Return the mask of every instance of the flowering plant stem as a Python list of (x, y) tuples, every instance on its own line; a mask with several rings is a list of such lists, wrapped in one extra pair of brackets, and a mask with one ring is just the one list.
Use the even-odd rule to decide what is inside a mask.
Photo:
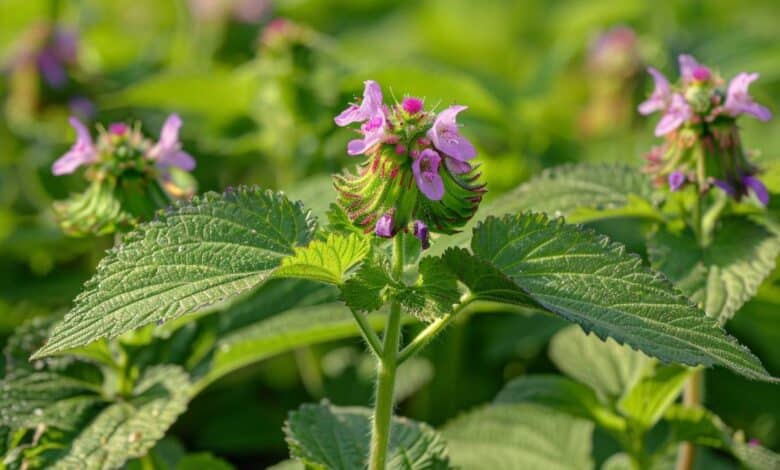
[[(702, 370), (697, 370), (688, 380), (683, 392), (683, 404), (688, 407), (700, 407), (704, 391), (704, 379)], [(677, 470), (692, 470), (695, 466), (696, 446), (689, 442), (685, 442), (680, 445), (676, 466)]]
[[(372, 424), (369, 464), (369, 470), (384, 470), (391, 426), (394, 398), (394, 388), (401, 331), (401, 305), (399, 300), (395, 299), (391, 302), (390, 310), (384, 335), (384, 341), (378, 363), (376, 394)], [(403, 274), (404, 260), (404, 250), (403, 233), (399, 233), (393, 240), (392, 267), (392, 274), (396, 281), (400, 282)]]

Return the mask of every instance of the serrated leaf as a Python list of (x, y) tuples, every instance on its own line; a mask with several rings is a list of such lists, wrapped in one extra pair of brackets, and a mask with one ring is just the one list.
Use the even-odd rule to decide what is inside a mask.
[(619, 432), (625, 431), (627, 425), (624, 419), (611, 411), (601, 403), (593, 390), (585, 385), (564, 377), (553, 375), (527, 375), (513, 380), (504, 387), (495, 398), (494, 402), (500, 404), (513, 404), (527, 402), (543, 405), (574, 416), (588, 419), (597, 423), (606, 428)]
[(274, 273), (274, 277), (293, 277), (313, 280), (338, 285), (342, 284), (346, 273), (369, 254), (371, 247), (369, 238), (358, 234), (343, 235), (330, 233), (325, 240), (314, 240), (305, 247), (295, 248), (295, 253), (283, 259), (280, 266)]
[(744, 217), (726, 217), (721, 220), (709, 245), (701, 248), (690, 231), (675, 234), (662, 228), (648, 238), (648, 253), (653, 267), (664, 273), (686, 294), (709, 315), (715, 318), (722, 324), (732, 317), (741, 306), (755, 295), (759, 287), (774, 269), (780, 250), (780, 235)]
[(680, 366), (668, 364), (669, 365), (655, 365), (632, 387), (628, 390), (618, 403), (618, 408), (622, 414), (626, 416), (643, 429), (648, 430), (654, 426), (663, 415), (668, 406), (674, 402), (679, 396), (684, 385), (694, 370)]
[(626, 253), (624, 247), (592, 231), (550, 220), (545, 215), (526, 214), (501, 218), (490, 217), (474, 230), (472, 249), (475, 256), (491, 263), (541, 306), (603, 337), (610, 337), (664, 361), (706, 366), (721, 365), (750, 378), (773, 382), (777, 381), (764, 369), (759, 360), (730, 336), (712, 319), (696, 308), (660, 274), (643, 266), (640, 258)]
[(47, 344), (33, 356), (39, 357), (86, 344), (100, 338), (113, 338), (122, 333), (152, 322), (170, 320), (210, 304), (228, 299), (265, 281), (285, 256), (292, 254), (295, 246), (306, 245), (312, 236), (313, 222), (298, 204), (292, 203), (282, 195), (250, 188), (240, 188), (221, 195), (210, 193), (162, 213), (159, 220), (144, 224), (126, 236), (123, 244), (112, 251), (98, 266), (96, 275), (86, 283), (84, 291), (76, 298), (74, 307), (55, 328)]
[[(371, 411), (365, 408), (355, 407), (337, 407), (324, 402), (319, 404), (304, 404), (298, 410), (291, 412), (285, 424), (284, 430), (292, 457), (304, 463), (308, 468), (321, 469), (363, 470), (367, 465), (371, 424)], [(387, 469), (444, 469), (449, 468), (445, 443), (435, 431), (425, 424), (394, 416), (391, 426), (387, 462)]]
[(648, 365), (650, 359), (641, 353), (620, 345), (611, 339), (602, 340), (596, 336), (586, 334), (576, 326), (570, 326), (558, 332), (551, 340), (548, 353), (551, 360), (565, 374), (590, 387), (607, 400), (614, 402), (637, 382), (643, 369)]
[(583, 222), (615, 217), (642, 217), (659, 218), (658, 212), (653, 203), (653, 188), (649, 177), (637, 169), (629, 166), (609, 164), (583, 165), (565, 165), (547, 170), (496, 201), (491, 209), (491, 214), (515, 213), (525, 210), (531, 210), (556, 215), (563, 215), (571, 222)]
[(726, 450), (739, 460), (745, 467), (754, 470), (775, 469), (780, 468), (780, 455), (757, 444), (745, 443), (743, 437), (736, 434), (723, 423), (718, 417), (708, 410), (701, 408), (672, 405), (666, 412), (664, 419), (670, 430), (670, 442), (690, 442), (694, 444)]
[(451, 461), (454, 466), (466, 470), (471, 469), (512, 470), (520, 468), (554, 470), (586, 470), (594, 467), (591, 455), (591, 446), (593, 423), (543, 406), (528, 403), (489, 405), (463, 415), (448, 423), (442, 430), (442, 435), (447, 442)]
[(345, 281), (341, 287), (341, 297), (348, 307), (357, 313), (377, 311), (385, 304), (384, 292), (387, 287), (397, 285), (389, 276), (389, 265), (383, 257), (375, 256), (365, 261), (352, 277)]
[(453, 305), (459, 303), (460, 295), (457, 284), (457, 278), (445, 263), (439, 258), (425, 257), (419, 264), (419, 279), (415, 285), (401, 290), (396, 293), (406, 313), (410, 314), (423, 321), (431, 321), (440, 316), (452, 311)]

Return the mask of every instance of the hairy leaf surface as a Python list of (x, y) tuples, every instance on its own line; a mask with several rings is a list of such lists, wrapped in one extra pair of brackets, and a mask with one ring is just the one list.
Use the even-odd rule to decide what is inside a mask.
[(274, 277), (294, 277), (308, 279), (337, 285), (341, 284), (347, 271), (361, 261), (369, 254), (371, 247), (369, 238), (356, 234), (343, 235), (330, 233), (325, 240), (314, 240), (308, 246), (295, 249), (295, 254), (282, 260), (281, 266), (274, 273)]

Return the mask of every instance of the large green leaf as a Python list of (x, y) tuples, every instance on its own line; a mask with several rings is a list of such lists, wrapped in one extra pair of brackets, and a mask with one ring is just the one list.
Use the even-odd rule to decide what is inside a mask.
[[(776, 381), (763, 367), (758, 359), (725, 332), (715, 321), (696, 308), (660, 274), (643, 266), (640, 258), (626, 253), (625, 248), (592, 231), (550, 220), (545, 216), (536, 213), (498, 218), (490, 217), (475, 228), (472, 243), (473, 257), (490, 263), (512, 281), (516, 291), (524, 292), (538, 304), (602, 338), (610, 337), (664, 361), (695, 365), (721, 365), (750, 378), (768, 381)], [(516, 302), (517, 292), (509, 292), (505, 302)]]
[(577, 326), (569, 326), (556, 334), (550, 342), (548, 354), (559, 370), (596, 391), (599, 395), (614, 402), (636, 383), (643, 369), (647, 366), (650, 359), (643, 354), (621, 345), (609, 338), (602, 340), (596, 336), (586, 334)]
[(538, 176), (496, 200), (489, 208), (491, 214), (517, 213), (526, 209), (556, 215), (564, 215), (570, 222), (581, 222), (616, 217), (643, 217), (658, 218), (659, 214), (653, 203), (653, 189), (649, 177), (633, 167), (609, 164), (597, 165), (566, 165), (546, 170)]
[(226, 300), (265, 281), (285, 256), (293, 254), (293, 247), (307, 244), (311, 238), (314, 224), (299, 204), (293, 203), (280, 194), (248, 188), (240, 188), (221, 195), (210, 193), (160, 214), (159, 220), (144, 224), (126, 236), (122, 245), (114, 249), (98, 266), (96, 275), (86, 283), (84, 291), (76, 298), (74, 307), (55, 328), (47, 344), (33, 356), (39, 357), (86, 344), (100, 338), (110, 338), (148, 323), (167, 321), (210, 304)]
[(454, 466), (467, 470), (476, 469), (512, 470), (520, 468), (526, 469), (563, 470), (592, 469), (591, 446), (593, 423), (544, 406), (527, 403), (489, 405), (463, 415), (448, 423), (442, 430), (442, 434), (447, 442), (451, 461)]
[(424, 321), (430, 321), (444, 314), (451, 312), (454, 304), (458, 303), (460, 295), (457, 285), (457, 278), (444, 262), (439, 258), (426, 257), (419, 262), (419, 277), (415, 285), (403, 289), (397, 293), (405, 312), (410, 314)]
[[(319, 404), (304, 404), (298, 410), (291, 412), (284, 428), (291, 456), (307, 465), (307, 468), (320, 469), (363, 470), (367, 465), (371, 424), (371, 411), (365, 408), (353, 407), (337, 407), (324, 402)], [(445, 443), (437, 433), (427, 425), (396, 416), (392, 421), (387, 462), (387, 469), (449, 469)]]
[(371, 247), (369, 238), (354, 233), (347, 235), (330, 233), (325, 240), (314, 240), (308, 246), (295, 249), (295, 254), (283, 259), (281, 265), (274, 273), (274, 277), (294, 277), (308, 279), (338, 285), (342, 283), (348, 270), (364, 259), (369, 254)]
[(738, 309), (755, 295), (760, 285), (773, 270), (780, 251), (780, 236), (745, 217), (728, 217), (721, 220), (710, 243), (705, 247), (700, 246), (690, 231), (675, 233), (662, 229), (650, 236), (648, 243), (648, 252), (653, 266), (665, 274), (709, 315), (724, 323), (734, 315)]

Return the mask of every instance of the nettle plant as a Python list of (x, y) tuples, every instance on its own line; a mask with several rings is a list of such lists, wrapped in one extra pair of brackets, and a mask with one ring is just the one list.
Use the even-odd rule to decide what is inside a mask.
[[(62, 321), (37, 321), (22, 327), (8, 345), (6, 375), (0, 393), (0, 428), (7, 467), (115, 468), (138, 456), (157, 466), (154, 447), (196, 394), (232, 371), (281, 352), (359, 334), (377, 363), (374, 409), (309, 403), (290, 413), (284, 428), (292, 459), (278, 468), (593, 468), (592, 443), (596, 427), (609, 434), (621, 449), (605, 463), (606, 468), (663, 468), (685, 442), (717, 448), (750, 467), (772, 468), (778, 456), (734, 432), (693, 399), (675, 403), (686, 383), (692, 397), (701, 391), (700, 368), (719, 365), (753, 380), (776, 382), (751, 352), (726, 333), (721, 325), (750, 298), (773, 269), (780, 243), (771, 215), (754, 203), (736, 204), (750, 189), (763, 201), (765, 194), (739, 143), (735, 117), (754, 108), (739, 82), (724, 95), (714, 74), (684, 66), (682, 82), (674, 89), (656, 73), (658, 88), (642, 111), (664, 110), (665, 150), (652, 153), (650, 175), (625, 167), (579, 166), (554, 169), (479, 209), (485, 189), (474, 161), (477, 151), (461, 133), (455, 117), (467, 108), (453, 105), (436, 113), (414, 96), (386, 105), (379, 84), (367, 80), (363, 97), (335, 118), (337, 126), (359, 125), (357, 138), (348, 143), (348, 153), (363, 159), (356, 172), (334, 176), (338, 198), (322, 221), (282, 193), (244, 187), (177, 203), (127, 234), (106, 257)], [(483, 311), (546, 312), (579, 325), (562, 330), (551, 340), (550, 358), (567, 376), (523, 376), (509, 383), (493, 402), (459, 417), (440, 429), (393, 415), (400, 368), (454, 321)], [(543, 212), (584, 223), (605, 219), (640, 220), (651, 266), (593, 228), (568, 224)], [(695, 454), (685, 445), (679, 451), (680, 466), (691, 468)]]

